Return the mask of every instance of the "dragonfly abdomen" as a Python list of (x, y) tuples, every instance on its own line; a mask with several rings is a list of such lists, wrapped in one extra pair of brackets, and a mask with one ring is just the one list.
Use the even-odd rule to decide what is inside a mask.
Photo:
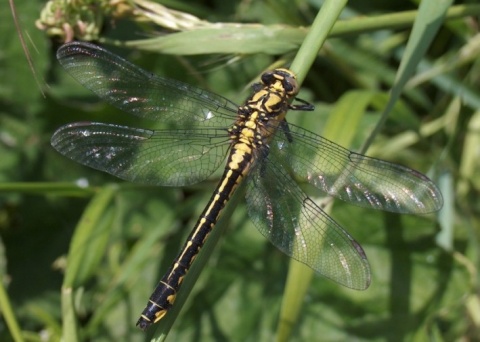
[(215, 226), (222, 211), (228, 201), (250, 167), (252, 159), (251, 149), (247, 149), (251, 153), (246, 153), (244, 143), (238, 143), (240, 148), (233, 147), (225, 170), (221, 181), (214, 192), (209, 202), (200, 217), (182, 249), (181, 253), (175, 259), (172, 266), (160, 281), (150, 298), (148, 303), (137, 322), (137, 326), (144, 330), (164, 317), (173, 304), (184, 277), (206, 241), (207, 237)]

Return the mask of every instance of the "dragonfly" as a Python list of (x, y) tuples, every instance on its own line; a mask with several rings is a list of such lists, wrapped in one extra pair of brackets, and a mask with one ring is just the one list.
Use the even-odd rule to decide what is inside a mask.
[(288, 256), (308, 266), (321, 275), (349, 288), (363, 290), (369, 286), (371, 278), (367, 256), (359, 243), (302, 190), (300, 183), (310, 184), (327, 195), (359, 206), (397, 213), (424, 214), (439, 210), (443, 203), (442, 195), (434, 183), (424, 175), (412, 169), (350, 151), (312, 132), (287, 122), (285, 117), (288, 110), (311, 111), (314, 106), (296, 97), (299, 87), (295, 74), (287, 69), (277, 69), (265, 72), (244, 104), (240, 106), (217, 94), (174, 80), (154, 75), (99, 46), (83, 42), (73, 42), (60, 46), (56, 58), (69, 74), (103, 100), (125, 112), (161, 125), (158, 129), (145, 129), (128, 126), (95, 122), (77, 122), (60, 127), (51, 137), (51, 144), (58, 152), (79, 163), (111, 174), (128, 181), (157, 186), (188, 186), (205, 180), (224, 163), (224, 172), (215, 190), (177, 257), (156, 287), (136, 325), (143, 330), (162, 319), (172, 307), (184, 277), (216, 224), (223, 209), (240, 184), (245, 183), (248, 214), (256, 227), (271, 243)]

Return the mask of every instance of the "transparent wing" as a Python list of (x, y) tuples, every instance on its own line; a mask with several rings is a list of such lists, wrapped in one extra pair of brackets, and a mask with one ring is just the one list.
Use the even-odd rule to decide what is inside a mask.
[(106, 172), (129, 181), (147, 184), (170, 186), (180, 186), (197, 183), (205, 179), (215, 171), (226, 157), (230, 144), (225, 130), (213, 129), (179, 130), (164, 130), (156, 131), (109, 124), (89, 122), (82, 122), (66, 125), (58, 129), (52, 137), (51, 144), (59, 152), (69, 158), (84, 165)]
[(322, 275), (350, 288), (361, 290), (367, 288), (370, 283), (370, 270), (366, 256), (360, 245), (343, 229), (304, 193), (286, 171), (268, 156), (252, 169), (247, 182), (247, 198), (248, 214), (260, 232), (285, 254), (307, 265)]
[(67, 71), (71, 75), (88, 89), (107, 102), (128, 113), (144, 118), (160, 121), (166, 124), (174, 124), (180, 128), (189, 128), (203, 126), (221, 128), (232, 124), (235, 119), (238, 106), (221, 96), (193, 86), (174, 80), (159, 77), (142, 69), (114, 54), (98, 46), (83, 42), (72, 42), (61, 46), (57, 52), (57, 57), (60, 63)]
[(288, 168), (292, 171), (297, 181), (306, 181), (331, 196), (359, 206), (401, 213), (429, 213), (440, 209), (443, 204), (442, 196), (439, 190), (431, 180), (424, 175), (412, 169), (352, 152), (320, 136), (291, 124), (281, 126), (270, 144), (270, 152)]

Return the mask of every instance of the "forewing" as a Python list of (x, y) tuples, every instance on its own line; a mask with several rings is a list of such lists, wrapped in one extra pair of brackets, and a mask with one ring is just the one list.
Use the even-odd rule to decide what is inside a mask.
[(332, 280), (350, 288), (362, 290), (367, 288), (370, 283), (370, 271), (366, 255), (359, 244), (303, 192), (292, 178), (274, 161), (269, 161), (270, 157), (266, 157), (267, 159), (255, 166), (248, 177), (247, 186), (247, 199), (248, 213), (258, 230), (283, 252), (289, 256), (307, 265), (319, 273)]
[(57, 52), (57, 57), (61, 65), (78, 81), (105, 101), (124, 111), (143, 118), (160, 121), (166, 124), (173, 124), (177, 127), (186, 128), (205, 126), (219, 128), (231, 125), (235, 119), (238, 106), (221, 96), (181, 82), (156, 76), (148, 72), (112, 53), (98, 46), (83, 42), (71, 42), (60, 47)]
[(409, 168), (381, 160), (354, 153), (322, 137), (294, 125), (289, 124), (280, 128), (270, 144), (270, 153), (281, 160), (289, 167), (298, 181), (306, 181), (329, 195), (359, 206), (401, 213), (428, 213), (441, 209), (443, 202), (442, 195), (434, 183), (424, 175)]
[(180, 186), (197, 183), (205, 179), (214, 172), (225, 158), (230, 145), (225, 131), (216, 129), (178, 130), (164, 130), (156, 131), (109, 124), (89, 122), (80, 122), (66, 125), (58, 129), (52, 137), (51, 142), (52, 146), (63, 155), (81, 164), (100, 170), (129, 181), (147, 184), (169, 186)]

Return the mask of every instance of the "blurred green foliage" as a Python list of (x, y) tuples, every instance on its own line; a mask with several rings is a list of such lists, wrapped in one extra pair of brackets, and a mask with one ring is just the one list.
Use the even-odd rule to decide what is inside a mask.
[[(142, 341), (149, 338), (134, 325), (154, 286), (178, 251), (210, 195), (217, 179), (184, 189), (149, 188), (125, 183), (77, 164), (56, 153), (49, 145), (50, 135), (63, 123), (88, 120), (136, 125), (134, 119), (101, 102), (69, 77), (60, 67), (53, 56), (60, 38), (50, 38), (35, 27), (43, 1), (16, 1), (15, 6), (45, 97), (36, 85), (7, 7), (0, 15), (0, 272), (7, 297), (0, 296), (0, 309), (5, 320), (0, 321), (0, 341), (11, 341), (15, 335), (6, 319), (13, 319), (25, 340), (38, 341), (81, 340), (104, 341)], [(314, 278), (291, 336), (292, 341), (385, 340), (476, 340), (480, 334), (479, 264), (480, 160), (480, 60), (479, 7), (473, 0), (452, 8), (401, 96), (367, 154), (412, 167), (431, 176), (444, 193), (445, 205), (440, 213), (426, 217), (403, 216), (365, 210), (336, 201), (332, 215), (366, 250), (373, 273), (372, 287), (363, 292), (348, 290), (320, 277)], [(102, 19), (97, 39), (110, 44), (109, 48), (150, 71), (212, 90), (240, 103), (249, 93), (248, 85), (264, 70), (291, 61), (322, 1), (226, 1), (168, 1), (168, 7), (200, 17), (203, 25), (220, 22), (254, 23), (258, 26), (239, 27), (225, 26), (222, 31), (195, 29), (159, 36), (168, 31), (158, 23), (130, 17)], [(339, 129), (355, 129), (352, 150), (359, 150), (374, 128), (384, 108), (410, 34), (417, 7), (416, 2), (394, 1), (350, 1), (342, 14), (335, 37), (327, 41), (305, 79), (300, 97), (317, 105), (315, 113), (291, 113), (288, 120), (321, 134), (329, 113), (355, 107), (359, 95), (368, 98), (362, 119), (355, 128), (346, 120)], [(266, 241), (251, 225), (242, 203), (235, 210), (229, 223), (231, 227), (206, 267), (168, 337), (175, 341), (270, 341), (274, 339), (289, 260)], [(67, 254), (81, 252), (81, 265), (66, 265)], [(119, 49), (112, 46), (126, 40), (135, 50)], [(76, 289), (71, 296), (63, 286), (66, 282)], [(70, 299), (76, 312), (64, 309)], [(192, 54), (196, 48), (202, 48), (202, 54)], [(10, 303), (14, 314), (6, 312)]]

